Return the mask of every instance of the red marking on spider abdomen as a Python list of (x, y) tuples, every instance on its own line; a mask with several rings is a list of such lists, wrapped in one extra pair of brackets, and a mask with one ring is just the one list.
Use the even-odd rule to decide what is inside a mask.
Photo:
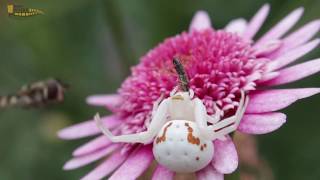
[(201, 145), (200, 139), (197, 137), (193, 136), (193, 131), (192, 127), (190, 127), (189, 123), (185, 123), (185, 125), (188, 129), (188, 132), (187, 139), (189, 143), (194, 144), (198, 146), (200, 146), (200, 150), (202, 151), (208, 146), (205, 144)]
[(200, 145), (200, 139), (197, 137), (193, 136), (193, 131), (192, 127), (189, 126), (189, 123), (185, 123), (185, 126), (188, 127), (188, 134), (187, 139), (189, 143), (193, 144)]
[(172, 122), (170, 122), (164, 129), (162, 136), (156, 138), (156, 144), (163, 142), (166, 140), (166, 134), (167, 130), (172, 124)]

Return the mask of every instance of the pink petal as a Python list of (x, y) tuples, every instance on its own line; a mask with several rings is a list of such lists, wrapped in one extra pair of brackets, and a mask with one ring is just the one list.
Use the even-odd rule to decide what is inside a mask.
[(287, 52), (279, 57), (273, 61), (273, 62), (277, 64), (271, 69), (270, 70), (278, 69), (294, 61), (308, 53), (319, 45), (320, 41), (320, 39), (316, 39), (306, 44), (302, 45)]
[[(84, 122), (67, 127), (59, 131), (58, 134), (59, 138), (64, 139), (68, 139), (68, 140), (81, 138), (98, 134), (101, 132), (100, 129), (98, 129), (94, 120), (90, 120)], [(121, 123), (121, 122), (117, 116), (113, 115), (109, 116), (102, 117), (102, 120), (107, 128), (111, 129), (115, 127)]]
[(282, 113), (278, 113), (276, 112), (274, 113), (254, 114), (246, 114), (241, 121), (241, 122), (238, 128), (239, 131), (250, 134), (262, 134), (269, 133), (281, 127), (286, 121), (286, 115)]
[(300, 99), (302, 99), (311, 96), (320, 92), (320, 88), (299, 88), (297, 89), (289, 89), (273, 90), (255, 91), (257, 92), (251, 95), (250, 96), (250, 101), (246, 110), (246, 113), (260, 113), (276, 111), (284, 108), (290, 105), (296, 101)]
[(280, 37), (283, 35), (293, 27), (300, 18), (302, 15), (304, 10), (302, 7), (295, 10), (288, 15), (283, 19), (276, 25), (264, 35), (260, 38), (256, 44), (257, 45), (263, 44), (264, 43), (269, 40), (281, 38)]
[(265, 83), (267, 85), (279, 85), (288, 83), (296, 81), (301, 79), (305, 77), (307, 77), (320, 71), (320, 59), (316, 59), (314, 60), (308, 61), (304, 63), (299, 64), (279, 71), (280, 75), (275, 78)]
[(65, 170), (69, 170), (78, 168), (88, 164), (97, 160), (105, 156), (106, 156), (116, 150), (119, 146), (119, 144), (113, 144), (115, 145), (108, 146), (108, 147), (95, 152), (94, 153), (74, 158), (65, 163), (64, 167), (62, 168)]
[(270, 72), (268, 73), (263, 75), (260, 80), (256, 81), (259, 83), (262, 83), (266, 81), (268, 81), (277, 77), (280, 73), (278, 72)]
[(234, 144), (231, 138), (226, 138), (228, 139), (223, 141), (221, 140), (215, 140), (214, 142), (215, 150), (213, 159), (212, 164), (215, 169), (220, 173), (225, 174), (229, 174), (233, 172), (237, 169), (238, 165), (238, 157), (236, 149)]
[(201, 170), (196, 173), (197, 177), (198, 180), (222, 180), (224, 179), (224, 175), (218, 172), (213, 168), (211, 164), (208, 165), (208, 166)]
[(264, 4), (259, 10), (253, 17), (248, 24), (246, 30), (244, 32), (242, 37), (246, 39), (252, 39), (258, 31), (264, 22), (269, 12), (270, 8), (269, 4)]
[(260, 46), (255, 46), (256, 52), (255, 50), (255, 55), (258, 56), (265, 56), (271, 53), (272, 53), (277, 50), (281, 47), (282, 43), (280, 40), (271, 40), (269, 41), (268, 41)]
[(320, 20), (315, 20), (311, 22), (310, 22), (294, 32), (289, 35), (282, 40), (282, 46), (277, 52), (273, 53), (271, 57), (277, 57), (282, 54), (288, 51), (305, 43), (311, 39), (320, 29)]
[(228, 32), (235, 33), (241, 36), (241, 35), (245, 30), (247, 26), (247, 24), (246, 20), (242, 18), (238, 18), (238, 19), (233, 20), (227, 24), (227, 25), (224, 29)]
[(82, 145), (74, 150), (73, 155), (74, 156), (81, 156), (98, 150), (107, 146), (111, 144), (111, 141), (104, 135), (102, 135), (90, 141), (89, 142)]
[(109, 180), (130, 179), (135, 179), (141, 175), (149, 166), (153, 160), (154, 159), (153, 154), (151, 148), (151, 146), (142, 146), (138, 151), (134, 152), (129, 157), (115, 172), (109, 179)]
[(207, 12), (205, 11), (198, 11), (194, 16), (191, 22), (189, 29), (189, 31), (195, 30), (199, 31), (204, 30), (210, 28), (211, 28), (211, 23), (210, 18)]
[(175, 173), (160, 165), (158, 165), (152, 177), (152, 180), (172, 180), (174, 177)]
[(99, 180), (110, 174), (113, 171), (120, 165), (124, 162), (128, 155), (126, 154), (122, 154), (119, 152), (117, 152), (113, 154), (106, 160), (99, 165), (93, 170), (82, 178), (80, 179), (83, 180)]
[(110, 95), (96, 95), (87, 97), (87, 99), (86, 100), (88, 104), (96, 106), (106, 106), (108, 109), (113, 110), (122, 102), (121, 96), (116, 94), (112, 94)]

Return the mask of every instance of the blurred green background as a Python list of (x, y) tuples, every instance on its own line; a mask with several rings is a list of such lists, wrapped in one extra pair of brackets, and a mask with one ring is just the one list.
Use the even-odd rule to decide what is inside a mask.
[[(0, 110), (0, 180), (23, 179), (32, 180), (53, 179), (78, 179), (89, 171), (94, 165), (87, 166), (73, 171), (63, 171), (62, 167), (65, 161), (71, 158), (71, 151), (91, 138), (74, 141), (64, 141), (57, 139), (56, 132), (59, 128), (89, 119), (96, 111), (105, 112), (102, 108), (91, 107), (85, 104), (85, 97), (92, 94), (114, 93), (125, 78), (130, 72), (129, 67), (138, 63), (139, 57), (164, 39), (187, 29), (194, 13), (199, 9), (208, 10), (215, 28), (223, 28), (232, 18), (243, 17), (248, 19), (267, 1), (257, 0), (220, 0), (194, 1), (190, 0), (180, 1), (149, 1), (145, 0), (129, 1), (88, 0), (12, 1), (13, 3), (41, 9), (45, 11), (45, 15), (28, 18), (16, 18), (8, 17), (6, 10), (7, 1), (0, 0), (0, 94), (6, 94), (16, 91), (22, 84), (52, 77), (58, 77), (72, 85), (63, 104), (40, 109), (10, 109)], [(320, 179), (320, 122), (319, 115), (320, 95), (295, 103), (284, 111), (288, 116), (288, 121), (281, 129), (271, 134), (258, 136), (259, 152), (270, 168), (275, 179), (314, 180)], [(305, 14), (294, 29), (309, 21), (320, 17), (320, 0), (274, 0), (269, 2), (271, 6), (271, 14), (259, 34), (264, 32), (293, 9), (301, 6), (305, 6)], [(319, 75), (315, 75), (300, 82), (291, 84), (285, 87), (311, 87), (320, 86), (320, 80)], [(319, 48), (299, 61), (320, 57), (320, 52)], [(229, 179), (238, 179), (237, 173), (229, 177)]]

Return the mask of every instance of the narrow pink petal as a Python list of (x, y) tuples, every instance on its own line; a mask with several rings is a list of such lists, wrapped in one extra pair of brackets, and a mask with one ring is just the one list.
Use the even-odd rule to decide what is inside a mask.
[(271, 58), (277, 57), (282, 54), (288, 51), (305, 43), (311, 39), (320, 29), (320, 19), (310, 22), (297, 30), (286, 37), (282, 40), (282, 47), (276, 52), (272, 54)]
[(152, 180), (172, 180), (174, 177), (175, 173), (160, 165), (158, 165), (152, 177)]
[(238, 157), (236, 149), (234, 144), (231, 138), (227, 138), (227, 139), (223, 141), (221, 140), (215, 140), (214, 142), (215, 150), (213, 159), (212, 164), (215, 169), (220, 173), (225, 174), (229, 174), (236, 170), (238, 166)]
[[(97, 127), (95, 122), (94, 120), (90, 120), (84, 122), (67, 127), (59, 131), (58, 134), (59, 138), (68, 140), (81, 138), (98, 134), (101, 132)], [(106, 127), (110, 129), (115, 127), (121, 123), (121, 122), (117, 116), (113, 115), (109, 116), (102, 117), (102, 121), (103, 121)]]
[(279, 40), (270, 40), (265, 43), (260, 45), (261, 46), (255, 46), (255, 55), (258, 56), (266, 56), (270, 54), (271, 53), (272, 53), (277, 50), (282, 46), (282, 42)]
[(266, 18), (268, 15), (270, 8), (269, 4), (264, 4), (259, 10), (253, 17), (248, 24), (246, 29), (243, 34), (242, 37), (246, 39), (252, 39), (259, 30), (264, 22)]
[(74, 150), (73, 155), (74, 156), (81, 156), (86, 154), (91, 153), (107, 146), (111, 144), (112, 142), (104, 135), (102, 135), (90, 141), (89, 142), (82, 145)]
[(218, 172), (213, 168), (211, 164), (208, 165), (208, 166), (201, 170), (196, 173), (196, 175), (198, 180), (222, 180), (224, 179), (224, 175)]
[(270, 70), (278, 69), (287, 65), (292, 62), (293, 62), (311, 51), (319, 45), (320, 41), (320, 39), (315, 39), (315, 40), (295, 48), (285, 53), (273, 61), (274, 62), (277, 64)]
[(199, 31), (204, 30), (210, 28), (211, 28), (211, 23), (210, 18), (207, 12), (205, 11), (198, 11), (194, 16), (191, 22), (189, 29), (189, 31), (195, 30)]
[(82, 178), (80, 179), (83, 180), (99, 180), (107, 176), (119, 166), (125, 161), (128, 155), (126, 154), (122, 154), (119, 152), (117, 152), (113, 154), (106, 160), (99, 165), (93, 170)]
[(143, 146), (137, 151), (130, 155), (128, 159), (121, 165), (109, 179), (110, 180), (118, 180), (120, 179), (133, 180), (140, 176), (149, 166), (153, 160), (154, 159), (153, 154), (151, 148), (151, 146)]
[(88, 104), (96, 106), (104, 106), (111, 110), (113, 110), (115, 108), (122, 102), (121, 97), (121, 96), (116, 94), (112, 94), (110, 95), (96, 95), (87, 97), (86, 101), (87, 101)]
[(108, 146), (108, 147), (95, 152), (90, 154), (78, 157), (76, 157), (72, 159), (67, 162), (66, 163), (63, 168), (65, 170), (70, 170), (78, 168), (93, 162), (105, 156), (106, 156), (116, 150), (119, 146), (119, 144), (113, 144), (115, 145)]
[(241, 36), (243, 32), (244, 32), (247, 27), (247, 23), (245, 19), (241, 18), (240, 18), (233, 20), (227, 24), (227, 25), (224, 29), (228, 32), (235, 33)]
[(290, 105), (296, 101), (300, 99), (302, 99), (311, 96), (320, 92), (320, 88), (299, 88), (297, 89), (287, 89), (275, 90), (271, 90), (255, 91), (257, 92), (251, 95), (250, 96), (250, 101), (246, 110), (246, 113), (260, 113), (276, 111), (284, 108)]
[(278, 72), (270, 72), (268, 73), (263, 75), (260, 80), (256, 81), (259, 83), (262, 83), (268, 81), (277, 77), (277, 75), (278, 77), (280, 73)]
[(241, 121), (241, 122), (238, 128), (239, 131), (250, 134), (263, 134), (272, 132), (281, 127), (286, 121), (286, 115), (282, 113), (278, 113), (276, 112), (274, 113), (252, 114), (246, 114)]
[(320, 71), (320, 59), (316, 59), (314, 60), (308, 61), (304, 63), (299, 64), (279, 71), (279, 76), (267, 82), (266, 81), (266, 85), (279, 85), (288, 83), (296, 81), (301, 79), (305, 77), (307, 77)]
[(276, 25), (264, 35), (260, 38), (256, 44), (257, 45), (262, 44), (269, 40), (273, 39), (277, 39), (279, 38), (292, 28), (300, 18), (302, 15), (304, 10), (302, 7), (295, 10), (288, 15)]

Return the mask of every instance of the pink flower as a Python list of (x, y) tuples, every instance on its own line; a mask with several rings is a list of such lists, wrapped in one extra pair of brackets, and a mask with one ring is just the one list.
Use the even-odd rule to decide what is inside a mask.
[[(262, 134), (271, 132), (279, 128), (286, 120), (286, 115), (278, 111), (288, 106), (297, 100), (308, 97), (320, 92), (320, 88), (271, 89), (275, 86), (293, 82), (316, 73), (320, 70), (320, 59), (316, 59), (296, 65), (286, 67), (319, 45), (319, 39), (311, 40), (320, 28), (320, 20), (315, 20), (287, 35), (285, 34), (296, 24), (303, 12), (303, 8), (296, 9), (255, 42), (253, 39), (267, 17), (269, 10), (269, 5), (264, 5), (251, 20), (237, 19), (230, 22), (224, 29), (216, 30), (212, 27), (207, 13), (202, 11), (197, 12), (191, 23), (189, 31), (167, 39), (142, 57), (140, 63), (132, 69), (132, 75), (128, 77), (122, 85), (117, 94), (91, 96), (87, 100), (90, 105), (104, 106), (114, 113), (103, 118), (106, 127), (113, 130), (113, 134), (129, 134), (144, 131), (149, 122), (153, 103), (162, 93), (167, 97), (177, 83), (177, 77), (172, 64), (172, 59), (175, 55), (180, 58), (190, 79), (190, 86), (205, 105), (209, 114), (214, 114), (214, 105), (221, 109), (224, 117), (233, 115), (239, 103), (240, 91), (244, 90), (251, 98), (245, 114), (238, 128), (241, 132), (251, 134)], [(104, 136), (96, 126), (94, 121), (90, 120), (64, 129), (59, 132), (59, 137), (63, 139), (78, 139), (84, 137), (99, 135), (98, 137), (79, 147), (73, 153), (74, 157), (65, 164), (64, 170), (76, 169), (98, 160), (103, 159), (97, 167), (82, 179), (100, 179), (111, 174), (110, 179), (134, 179), (141, 175), (149, 166), (154, 159), (151, 148), (152, 144), (147, 145), (119, 143), (112, 143)], [(223, 179), (223, 174), (233, 173), (238, 165), (238, 159), (237, 152), (231, 138), (224, 141), (220, 140), (214, 140), (215, 153), (211, 163), (205, 168), (197, 172), (197, 178), (202, 179)], [(172, 179), (175, 174), (159, 164), (153, 175), (153, 179)]]

